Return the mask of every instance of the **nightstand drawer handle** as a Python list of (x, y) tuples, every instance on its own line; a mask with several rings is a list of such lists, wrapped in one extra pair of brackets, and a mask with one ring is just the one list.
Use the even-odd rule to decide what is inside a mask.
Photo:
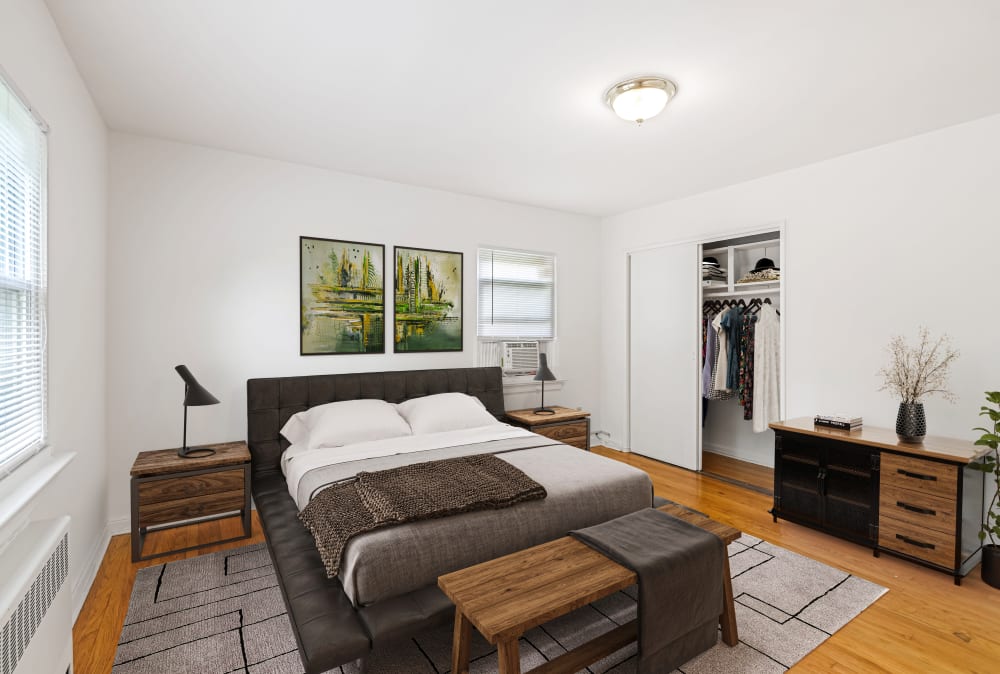
[(903, 469), (897, 469), (897, 473), (911, 478), (928, 481), (937, 481), (937, 476), (927, 475), (907, 471)]
[(936, 546), (933, 544), (920, 542), (909, 538), (901, 534), (896, 534), (895, 537), (900, 540), (911, 545), (922, 548), (927, 549), (935, 549)]
[(929, 515), (933, 516), (936, 515), (936, 510), (911, 505), (901, 501), (897, 501), (896, 504), (899, 507), (909, 511), (921, 514)]

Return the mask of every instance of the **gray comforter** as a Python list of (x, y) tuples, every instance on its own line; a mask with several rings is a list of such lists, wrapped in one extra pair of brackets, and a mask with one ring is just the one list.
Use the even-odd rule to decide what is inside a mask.
[(590, 526), (652, 505), (652, 485), (648, 474), (628, 465), (538, 436), (495, 441), (332, 465), (310, 471), (300, 481), (297, 500), (302, 503), (324, 486), (351, 477), (362, 471), (379, 470), (412, 463), (485, 453), (496, 453), (544, 487), (548, 495), (544, 500), (522, 503), (506, 509), (475, 512), (407, 524), (364, 533), (352, 539), (344, 548), (339, 574), (347, 595), (357, 606), (366, 605), (435, 584), (440, 575), (566, 535), (570, 530)]

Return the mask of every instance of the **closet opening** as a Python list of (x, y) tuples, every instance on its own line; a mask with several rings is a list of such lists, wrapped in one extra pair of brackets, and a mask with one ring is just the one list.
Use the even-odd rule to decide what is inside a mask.
[[(745, 482), (753, 488), (770, 489), (773, 458), (773, 433), (766, 424), (785, 418), (783, 225), (778, 224), (729, 236), (667, 244), (629, 251), (628, 394), (628, 451), (692, 470), (710, 472), (727, 480)], [(718, 358), (721, 339), (725, 340), (725, 360)]]

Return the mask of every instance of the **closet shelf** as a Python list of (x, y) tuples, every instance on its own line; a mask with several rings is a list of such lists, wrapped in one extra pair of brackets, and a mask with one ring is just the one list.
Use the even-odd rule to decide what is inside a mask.
[(740, 284), (737, 285), (735, 290), (730, 291), (727, 286), (702, 286), (702, 292), (703, 297), (725, 297), (746, 296), (775, 295), (780, 293), (780, 281), (759, 282)]

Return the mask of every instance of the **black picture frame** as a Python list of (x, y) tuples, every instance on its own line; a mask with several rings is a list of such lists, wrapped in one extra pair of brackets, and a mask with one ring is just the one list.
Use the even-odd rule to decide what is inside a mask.
[[(393, 320), (392, 331), (393, 353), (462, 352), (464, 348), (464, 255), (462, 251), (449, 251), (411, 246), (393, 246)], [(400, 251), (407, 251), (414, 254), (417, 260), (423, 255), (426, 279), (408, 278), (411, 269), (416, 277), (420, 272), (400, 259)], [(401, 304), (408, 299), (410, 304), (401, 312)], [(419, 297), (421, 292), (429, 293), (424, 298)], [(424, 310), (431, 304), (432, 311)], [(420, 313), (431, 314), (425, 318)], [(457, 280), (457, 295), (454, 287)]]
[(299, 236), (299, 339), (301, 356), (385, 354), (385, 244), (308, 236)]

